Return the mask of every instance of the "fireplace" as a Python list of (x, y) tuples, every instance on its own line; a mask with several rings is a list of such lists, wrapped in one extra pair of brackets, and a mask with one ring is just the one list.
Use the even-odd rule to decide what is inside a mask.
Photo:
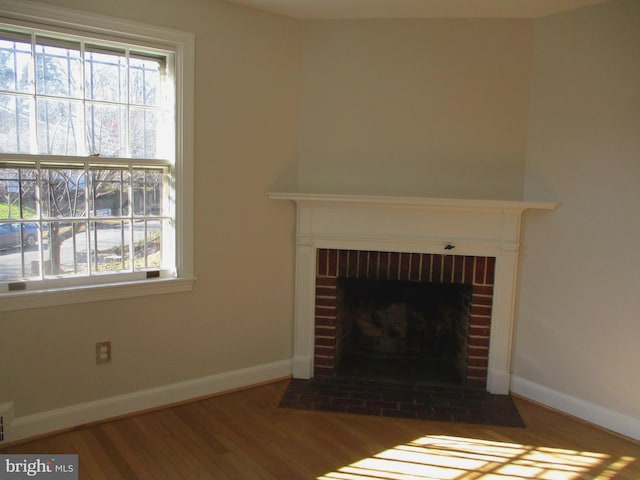
[(316, 262), (314, 368), (314, 376), (330, 376), (339, 375), (402, 379), (415, 382), (450, 383), (486, 387), (495, 264), (495, 257), (487, 257), (395, 252), (318, 249)]
[(293, 200), (297, 204), (294, 333), (292, 367), (293, 377), (306, 379), (335, 371), (336, 342), (342, 341), (337, 322), (337, 287), (341, 272), (365, 279), (375, 270), (377, 276), (384, 274), (400, 281), (470, 284), (472, 286), (464, 383), (484, 386), (492, 394), (509, 394), (511, 375), (511, 350), (514, 326), (521, 217), (526, 209), (555, 209), (557, 203), (497, 200), (417, 198), (303, 193), (289, 193), (267, 193), (271, 200)]

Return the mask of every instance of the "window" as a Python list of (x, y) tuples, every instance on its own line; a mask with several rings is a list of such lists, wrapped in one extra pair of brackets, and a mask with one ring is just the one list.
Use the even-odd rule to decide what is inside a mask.
[[(94, 17), (17, 2), (11, 11), (0, 10), (0, 296), (6, 310), (23, 306), (45, 305), (107, 298), (189, 289), (193, 271), (191, 249), (192, 212), (191, 184), (193, 167), (192, 126), (188, 113), (192, 112), (192, 93), (185, 88), (186, 80), (192, 81), (193, 40), (190, 35), (102, 17)], [(75, 21), (82, 29), (69, 31), (68, 24)], [(74, 288), (83, 290), (81, 295), (68, 296)], [(106, 26), (119, 34), (103, 35)]]

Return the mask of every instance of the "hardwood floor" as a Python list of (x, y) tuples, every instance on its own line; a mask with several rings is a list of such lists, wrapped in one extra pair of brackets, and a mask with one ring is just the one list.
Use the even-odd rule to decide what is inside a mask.
[(501, 480), (508, 479), (640, 479), (640, 444), (613, 435), (521, 399), (515, 401), (528, 428), (499, 427), (284, 409), (277, 406), (287, 384), (285, 380), (255, 388), (100, 424), (0, 449), (0, 453), (43, 454), (75, 453), (79, 455), (79, 478), (83, 480), (148, 479), (236, 479), (249, 480), (342, 479), (346, 480), (411, 479)]

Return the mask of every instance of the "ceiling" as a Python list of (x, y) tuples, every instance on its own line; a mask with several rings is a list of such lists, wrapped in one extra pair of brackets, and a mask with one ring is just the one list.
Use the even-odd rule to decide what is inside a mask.
[(512, 18), (516, 17), (535, 18), (610, 0), (227, 0), (234, 3), (300, 19), (395, 18)]

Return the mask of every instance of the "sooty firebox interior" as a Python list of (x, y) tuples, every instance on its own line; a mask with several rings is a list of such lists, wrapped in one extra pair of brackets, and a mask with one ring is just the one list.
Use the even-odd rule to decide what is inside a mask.
[(471, 292), (471, 285), (342, 278), (338, 280), (336, 375), (341, 376), (424, 383), (463, 384), (466, 375), (467, 353), (467, 338)]

